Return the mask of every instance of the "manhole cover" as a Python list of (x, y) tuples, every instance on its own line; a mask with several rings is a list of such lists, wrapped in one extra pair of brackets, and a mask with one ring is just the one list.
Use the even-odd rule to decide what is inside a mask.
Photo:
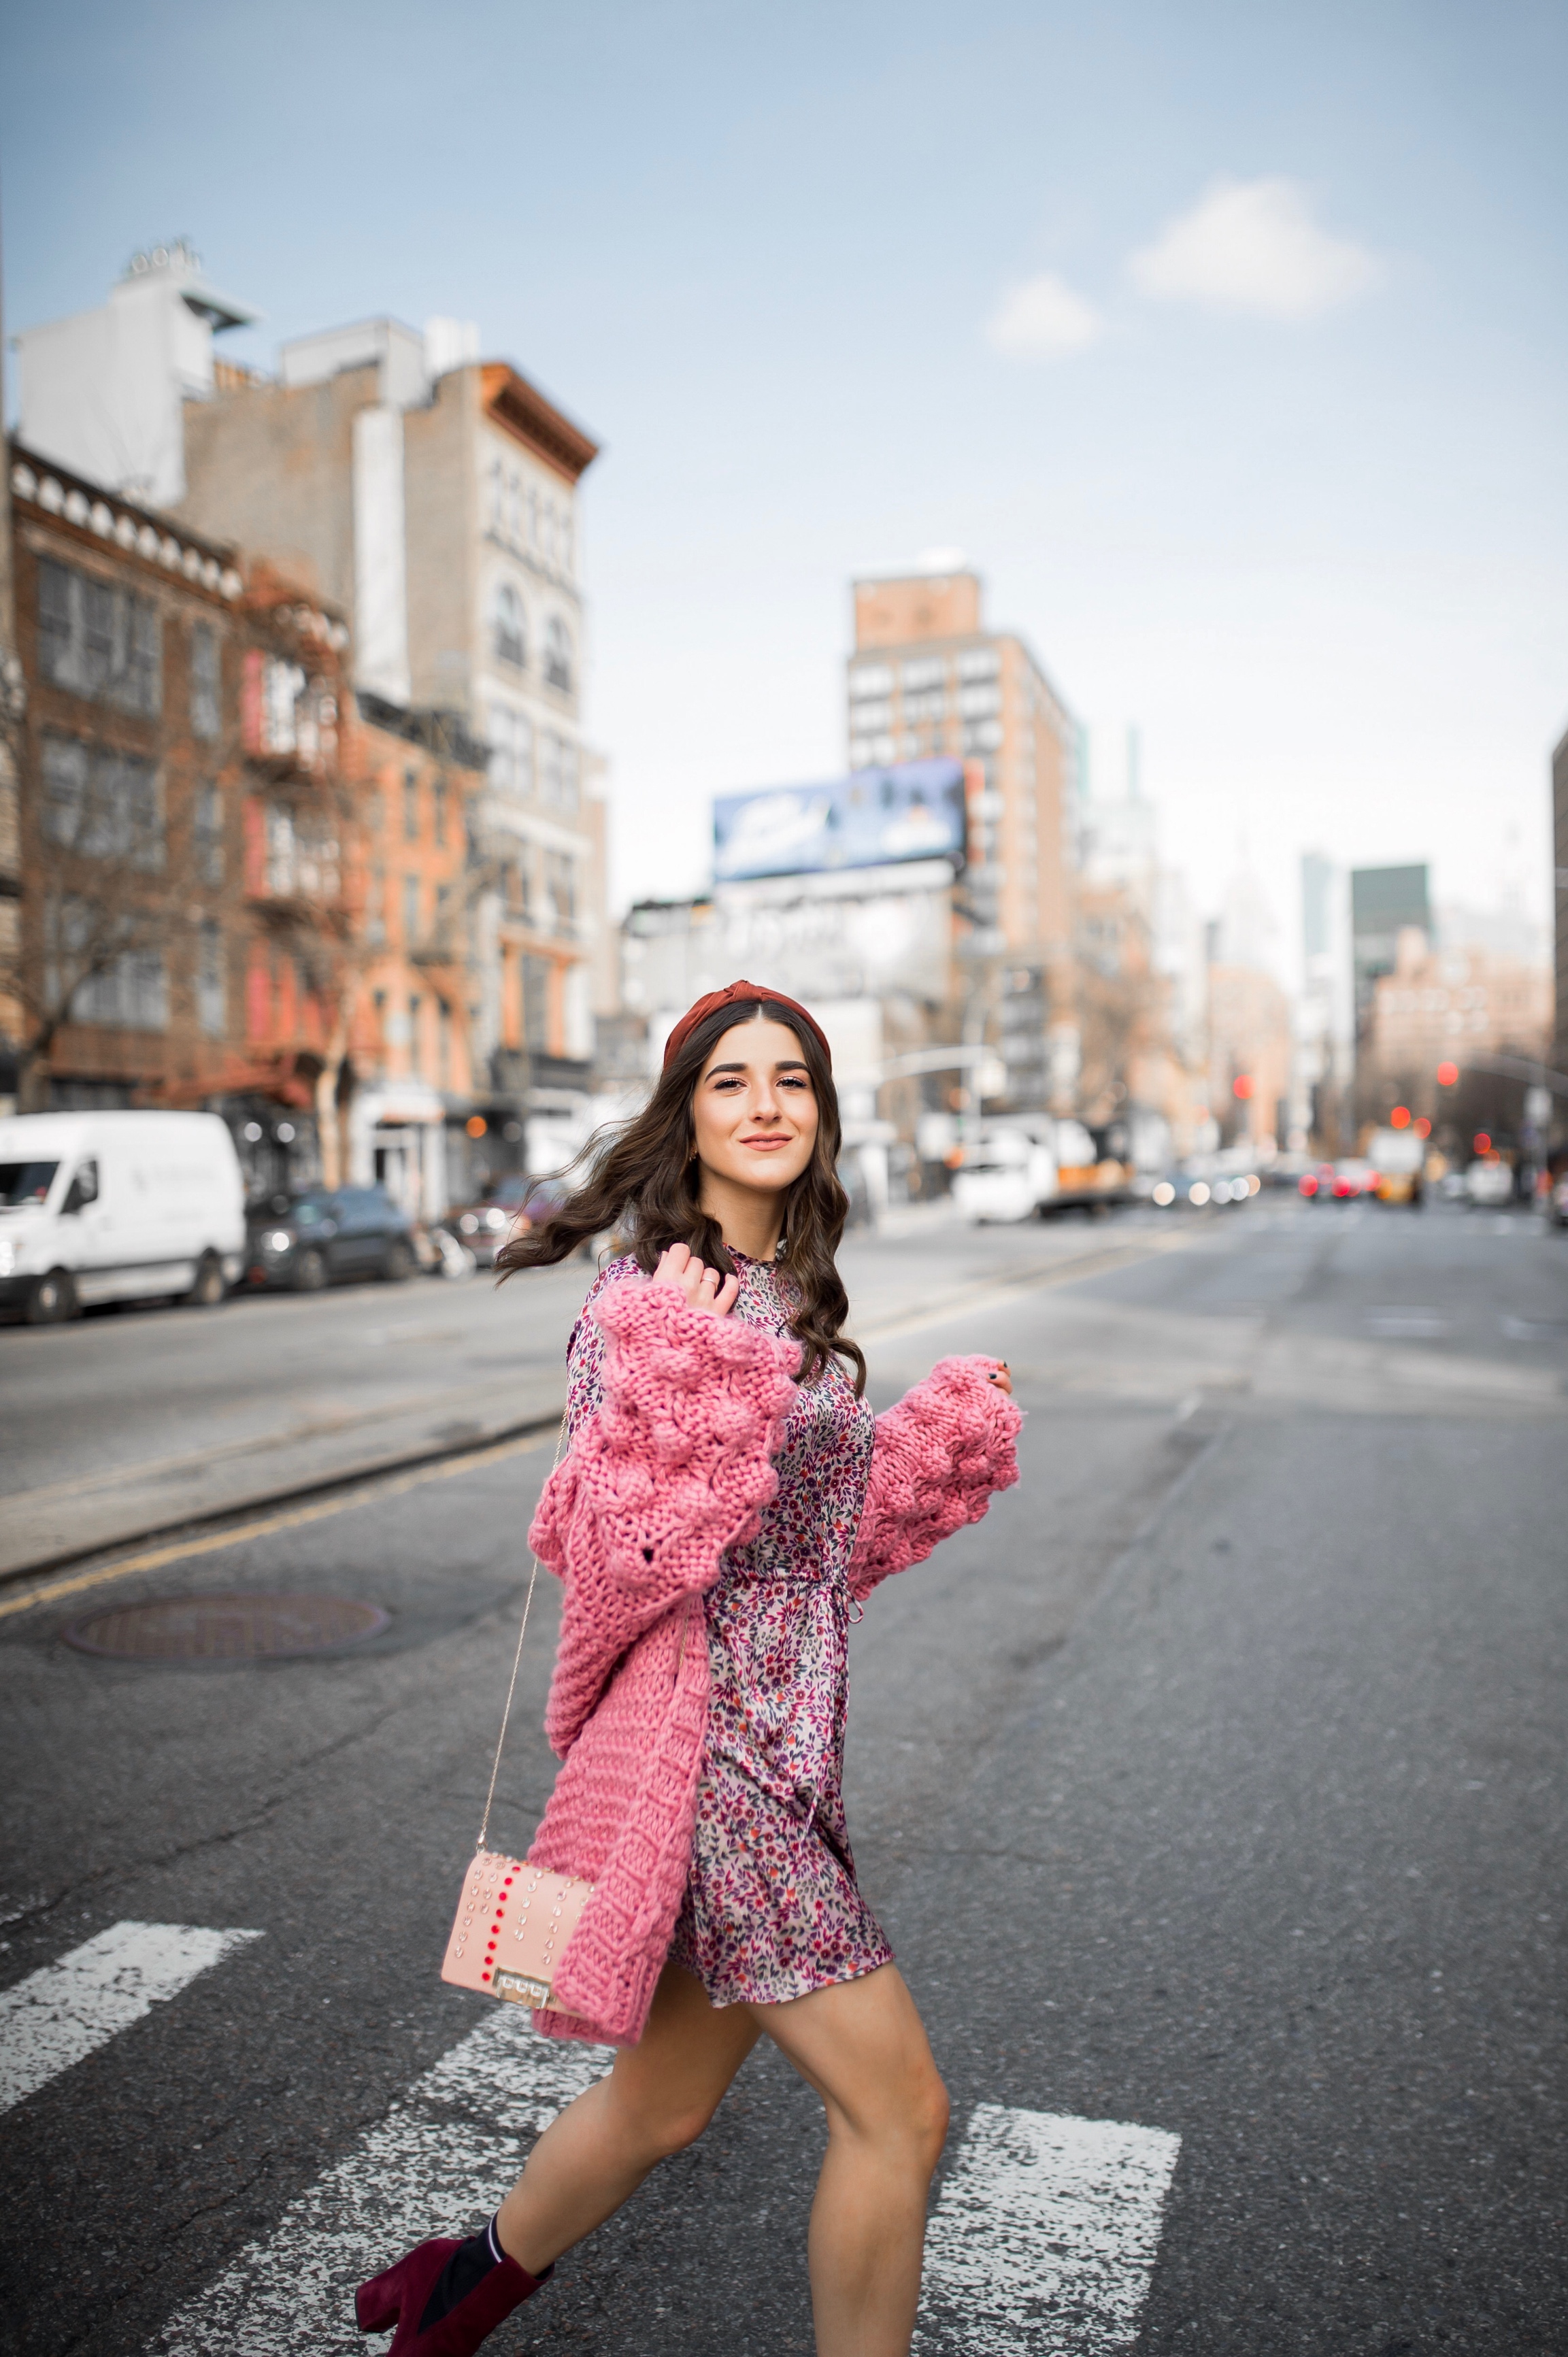
[(66, 1642), (92, 1655), (121, 1660), (206, 1663), (287, 1658), (339, 1649), (372, 1636), (389, 1625), (390, 1614), (371, 1603), (329, 1597), (228, 1594), (152, 1600), (102, 1610), (66, 1630)]

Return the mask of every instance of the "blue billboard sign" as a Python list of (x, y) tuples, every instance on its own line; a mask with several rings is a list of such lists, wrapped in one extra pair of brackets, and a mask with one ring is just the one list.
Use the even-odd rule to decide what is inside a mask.
[(965, 856), (965, 804), (963, 766), (957, 759), (939, 759), (858, 770), (847, 777), (821, 784), (762, 789), (714, 801), (714, 877), (720, 882), (895, 864), (940, 857), (961, 868)]

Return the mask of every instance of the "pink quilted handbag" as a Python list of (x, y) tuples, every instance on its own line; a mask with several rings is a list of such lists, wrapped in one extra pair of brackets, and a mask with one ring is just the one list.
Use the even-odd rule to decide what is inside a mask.
[[(442, 1967), (442, 1979), (456, 1986), (538, 2009), (553, 2009), (552, 1986), (563, 1954), (593, 1889), (592, 1884), (489, 1851), (486, 1839), (539, 1565), (534, 1556), (476, 1852), (467, 1869)], [(554, 1457), (558, 1467), (568, 1424), (564, 1413)]]

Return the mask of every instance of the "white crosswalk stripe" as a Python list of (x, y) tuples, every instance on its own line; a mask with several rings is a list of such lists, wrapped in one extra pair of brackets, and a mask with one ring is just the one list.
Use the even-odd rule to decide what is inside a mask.
[(1176, 2135), (1143, 2126), (984, 2104), (974, 2111), (961, 2148), (943, 2182), (929, 2229), (918, 2352), (961, 2351), (964, 2357), (1115, 2357), (1133, 2347), (1158, 2245), (1162, 2212), (1180, 2147)]
[[(147, 2345), (154, 2357), (350, 2357), (367, 2348), (353, 2326), (355, 2285), (428, 2233), (471, 2232), (517, 2173), (532, 2137), (609, 2066), (611, 2050), (539, 2040), (511, 2008), (497, 2008), (414, 2084), (405, 2097), (289, 2205), (271, 2234), (248, 2247)], [(978, 2357), (1114, 2357), (1131, 2345), (1157, 2246), (1161, 2212), (1180, 2139), (1158, 2130), (983, 2105), (976, 2110), (932, 2217), (918, 2349)]]
[(351, 2302), (355, 2285), (429, 2233), (472, 2232), (518, 2172), (529, 2140), (609, 2066), (611, 2050), (539, 2039), (511, 2007), (498, 2008), (413, 2085), (408, 2095), (290, 2205), (269, 2237), (250, 2246), (148, 2344), (163, 2357), (343, 2357), (369, 2347), (355, 2330)]
[(124, 1921), (0, 1994), (0, 2113), (22, 2101), (179, 1991), (233, 1950), (261, 1936), (261, 1932)]

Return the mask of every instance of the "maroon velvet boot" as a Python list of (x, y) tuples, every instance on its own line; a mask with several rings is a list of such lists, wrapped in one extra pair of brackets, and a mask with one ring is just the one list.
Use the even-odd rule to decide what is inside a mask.
[(541, 2287), (553, 2269), (535, 2278), (501, 2251), (493, 2218), (487, 2229), (465, 2241), (435, 2237), (415, 2247), (392, 2267), (360, 2286), (356, 2294), (356, 2318), (360, 2332), (380, 2332), (397, 2328), (387, 2357), (473, 2357), (492, 2330)]

